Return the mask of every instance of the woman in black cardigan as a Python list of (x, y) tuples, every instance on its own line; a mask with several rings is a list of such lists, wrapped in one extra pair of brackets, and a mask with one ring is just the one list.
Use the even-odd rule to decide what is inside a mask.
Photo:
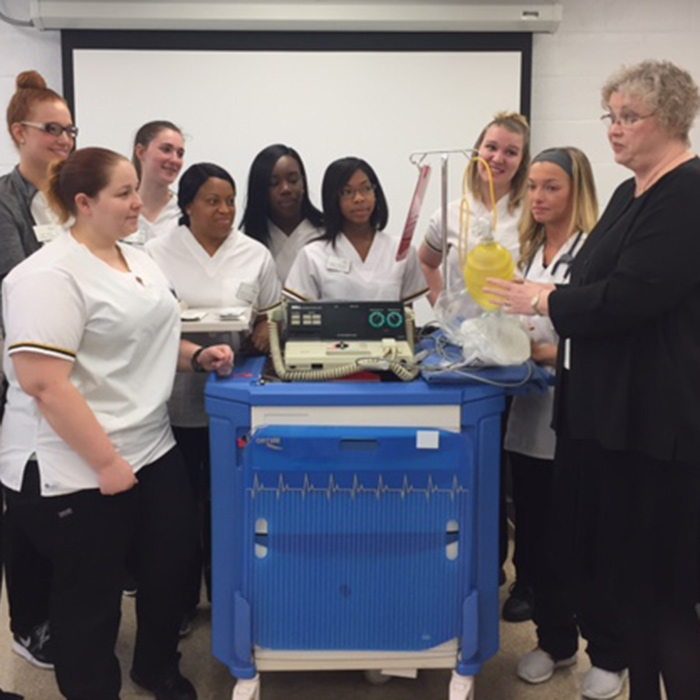
[(616, 161), (632, 170), (634, 177), (618, 187), (602, 217), (572, 265), (571, 285), (561, 288), (525, 283), (491, 283), (490, 289), (509, 313), (548, 314), (561, 338), (554, 422), (558, 438), (556, 489), (560, 554), (574, 554), (566, 571), (597, 586), (601, 595), (612, 595), (625, 619), (630, 659), (630, 700), (660, 700), (660, 677), (670, 700), (696, 700), (700, 691), (700, 624), (695, 611), (700, 541), (700, 235), (700, 160), (689, 151), (688, 133), (700, 105), (700, 92), (690, 75), (669, 62), (646, 61), (613, 74), (603, 88), (604, 118)]

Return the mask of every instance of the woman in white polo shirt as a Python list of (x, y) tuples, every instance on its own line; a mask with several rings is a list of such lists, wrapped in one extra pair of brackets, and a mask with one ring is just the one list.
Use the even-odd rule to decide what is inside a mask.
[(299, 251), (306, 243), (321, 236), (323, 232), (323, 214), (310, 201), (306, 172), (301, 158), (296, 150), (283, 144), (274, 144), (263, 149), (254, 159), (249, 172), (246, 205), (240, 227), (247, 235), (259, 241), (269, 249), (275, 262), (280, 280), (284, 282)]
[(134, 139), (132, 161), (139, 178), (139, 194), (143, 204), (139, 220), (138, 230), (125, 241), (142, 247), (148, 241), (176, 227), (180, 213), (175, 192), (171, 189), (175, 182), (183, 166), (185, 150), (184, 137), (179, 127), (167, 120), (157, 120), (146, 123), (139, 128)]
[[(518, 113), (500, 112), (484, 127), (473, 148), (478, 152), (478, 156), (488, 163), (493, 176), (496, 204), (497, 227), (494, 233), (495, 240), (509, 250), (515, 263), (519, 256), (518, 224), (522, 213), (529, 158), (529, 145), (530, 131), (526, 118)], [(424, 240), (419, 249), (419, 255), (425, 276), (430, 286), (429, 301), (434, 304), (447, 283), (450, 292), (465, 290), (465, 284), (459, 258), (460, 220), (461, 198), (449, 203), (447, 215), (447, 235), (448, 249), (447, 272), (448, 280), (442, 280), (442, 252), (441, 211), (437, 211), (432, 215)], [(469, 197), (471, 234), (480, 219), (492, 221), (494, 216), (488, 173), (483, 164), (479, 163), (478, 167), (474, 168), (467, 184)], [(474, 235), (470, 235), (468, 245), (470, 249), (479, 242)]]
[[(268, 351), (266, 313), (280, 302), (281, 288), (272, 256), (264, 245), (234, 228), (236, 187), (233, 178), (226, 170), (212, 163), (199, 163), (189, 167), (181, 177), (178, 190), (178, 203), (181, 211), (180, 226), (148, 242), (146, 249), (164, 273), (178, 298), (192, 308), (213, 308), (246, 314), (251, 318), (246, 332), (189, 333), (183, 336), (197, 343), (227, 343), (235, 349)], [(211, 587), (210, 471), (208, 425), (204, 402), (205, 376), (178, 373), (169, 405), (170, 417), (177, 442), (183, 453), (200, 512), (201, 548), (205, 580), (209, 592)], [(192, 574), (187, 615), (193, 615), (199, 601), (202, 567), (196, 566)]]
[(325, 171), (322, 187), (325, 233), (320, 239), (309, 243), (300, 250), (284, 285), (284, 294), (293, 300), (304, 301), (328, 300), (367, 301), (381, 300), (410, 302), (429, 291), (414, 248), (410, 248), (407, 256), (401, 261), (396, 260), (399, 240), (384, 231), (388, 221), (388, 207), (382, 186), (372, 166), (362, 159), (352, 156), (339, 159), (331, 163)]
[(183, 580), (191, 565), (196, 543), (195, 514), (184, 467), (170, 429), (166, 404), (177, 368), (230, 372), (233, 358), (228, 346), (203, 348), (181, 339), (178, 306), (161, 271), (146, 254), (117, 242), (135, 230), (141, 205), (134, 168), (125, 158), (105, 149), (90, 148), (74, 152), (65, 162), (54, 164), (48, 197), (63, 221), (74, 216), (73, 226), (17, 267), (5, 279), (3, 301), (7, 335), (4, 366), (10, 385), (0, 446), (0, 477), (6, 489), (7, 507), (33, 543), (50, 559), (53, 565), (51, 623), (57, 681), (64, 696), (73, 700), (118, 700), (121, 676), (114, 650), (119, 624), (125, 553), (133, 545), (139, 552), (138, 626), (131, 678), (162, 700), (194, 700), (197, 692), (178, 671), (178, 629), (184, 606)]

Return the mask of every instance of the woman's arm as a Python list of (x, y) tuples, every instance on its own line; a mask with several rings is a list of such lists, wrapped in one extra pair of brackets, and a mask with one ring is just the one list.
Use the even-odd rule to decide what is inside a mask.
[(36, 400), (40, 411), (49, 424), (68, 446), (83, 458), (98, 475), (100, 492), (105, 495), (112, 495), (131, 489), (137, 482), (132, 466), (120, 456), (84, 398), (69, 379), (73, 366), (73, 362), (30, 352), (15, 352), (11, 357), (20, 386), (24, 392)]
[(193, 372), (197, 364), (201, 366), (201, 370), (207, 372), (216, 371), (219, 376), (229, 376), (233, 370), (234, 354), (230, 346), (223, 344), (203, 347), (183, 338), (180, 343), (180, 350), (178, 358), (177, 370), (181, 372)]
[(442, 255), (433, 250), (427, 243), (423, 242), (420, 247), (418, 255), (425, 278), (430, 290), (427, 296), (433, 306), (444, 287), (440, 266), (442, 262)]
[(540, 365), (549, 366), (556, 366), (558, 346), (555, 344), (541, 343), (537, 343), (533, 341), (531, 345), (532, 360)]

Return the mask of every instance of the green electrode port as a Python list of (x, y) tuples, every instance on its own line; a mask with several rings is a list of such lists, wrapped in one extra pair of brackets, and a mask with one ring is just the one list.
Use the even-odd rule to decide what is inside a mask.
[(403, 323), (403, 316), (400, 312), (396, 311), (391, 311), (387, 314), (387, 318), (386, 318), (388, 326), (395, 329), (401, 327)]
[(370, 325), (374, 328), (380, 328), (384, 326), (386, 322), (386, 318), (383, 312), (379, 311), (373, 311), (369, 317), (369, 321)]

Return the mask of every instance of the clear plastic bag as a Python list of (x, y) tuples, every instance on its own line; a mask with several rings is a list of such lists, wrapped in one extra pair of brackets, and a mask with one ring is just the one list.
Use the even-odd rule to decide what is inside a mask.
[(440, 294), (434, 308), (440, 326), (450, 342), (462, 348), (465, 366), (476, 367), (517, 365), (525, 362), (531, 357), (531, 345), (529, 336), (518, 317), (510, 316), (499, 312), (484, 312), (465, 291)]

